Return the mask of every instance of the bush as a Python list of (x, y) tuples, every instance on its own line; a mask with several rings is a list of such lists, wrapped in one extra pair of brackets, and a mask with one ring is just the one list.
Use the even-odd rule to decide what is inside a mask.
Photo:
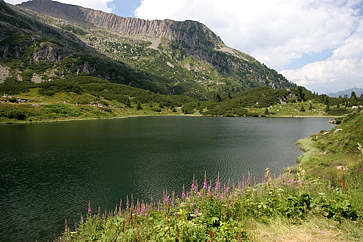
[(12, 110), (7, 113), (6, 117), (10, 119), (22, 120), (26, 120), (27, 116), (26, 113), (20, 110)]
[(162, 111), (160, 107), (154, 107), (153, 106), (152, 111), (157, 112), (161, 112)]

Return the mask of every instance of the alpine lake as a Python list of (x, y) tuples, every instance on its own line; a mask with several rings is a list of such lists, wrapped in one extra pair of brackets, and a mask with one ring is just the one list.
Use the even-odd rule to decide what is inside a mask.
[(189, 190), (193, 177), (201, 184), (205, 173), (213, 183), (219, 175), (222, 186), (230, 180), (234, 185), (250, 172), (255, 178), (257, 183), (261, 181), (266, 168), (270, 168), (272, 174), (279, 175), (284, 168), (296, 165), (296, 159), (302, 153), (296, 145), (297, 140), (333, 127), (327, 118), (227, 118), (181, 117), (145, 117), (121, 119), (62, 122), (27, 125), (0, 125), (0, 241), (45, 241), (57, 238), (64, 230), (65, 218), (71, 227), (79, 222), (81, 215), (86, 216), (89, 200), (93, 212), (97, 213), (98, 206), (103, 210), (113, 210), (121, 201), (124, 205), (127, 196), (146, 201), (161, 199), (164, 191), (174, 192), (180, 197), (183, 185)]

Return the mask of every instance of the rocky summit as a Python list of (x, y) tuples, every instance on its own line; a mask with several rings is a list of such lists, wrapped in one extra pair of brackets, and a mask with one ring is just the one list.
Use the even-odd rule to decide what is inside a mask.
[(1, 27), (4, 31), (0, 35), (0, 54), (3, 58), (0, 62), (0, 69), (7, 71), (6, 78), (11, 78), (20, 81), (42, 81), (65, 77), (69, 75), (91, 75), (111, 81), (166, 94), (183, 94), (200, 99), (204, 99), (216, 92), (223, 94), (240, 91), (249, 88), (266, 86), (274, 88), (289, 88), (295, 86), (280, 74), (248, 55), (225, 45), (222, 40), (205, 25), (195, 21), (155, 20), (151, 21), (135, 18), (124, 18), (113, 14), (72, 5), (65, 4), (49, 0), (34, 0), (14, 6), (7, 4), (0, 0), (1, 4), (0, 11), (1, 15), (0, 22)]

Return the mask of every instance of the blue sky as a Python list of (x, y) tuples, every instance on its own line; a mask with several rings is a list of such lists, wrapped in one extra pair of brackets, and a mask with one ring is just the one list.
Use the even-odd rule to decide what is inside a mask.
[(141, 2), (141, 0), (118, 0), (120, 1), (115, 1), (110, 3), (109, 6), (113, 8), (113, 13), (123, 17), (135, 17), (135, 12), (136, 8), (140, 6)]
[[(268, 66), (277, 70), (284, 75), (291, 81), (317, 92), (326, 93), (354, 87), (363, 87), (363, 0), (222, 0), (84, 0), (58, 0), (58, 1), (111, 12), (124, 17), (137, 17), (150, 20), (154, 19), (195, 20), (203, 23), (220, 36), (227, 45), (249, 54)], [(25, 0), (4, 0), (10, 3), (16, 4)]]

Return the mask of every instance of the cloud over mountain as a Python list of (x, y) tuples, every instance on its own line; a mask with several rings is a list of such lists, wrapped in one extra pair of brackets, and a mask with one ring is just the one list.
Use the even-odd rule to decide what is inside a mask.
[(359, 26), (355, 32), (343, 42), (343, 44), (334, 50), (332, 56), (323, 61), (315, 62), (304, 66), (304, 67), (294, 70), (288, 70), (281, 72), (290, 80), (314, 90), (320, 90), (324, 92), (332, 92), (336, 90), (342, 90), (351, 87), (363, 87), (363, 20), (361, 20)]

